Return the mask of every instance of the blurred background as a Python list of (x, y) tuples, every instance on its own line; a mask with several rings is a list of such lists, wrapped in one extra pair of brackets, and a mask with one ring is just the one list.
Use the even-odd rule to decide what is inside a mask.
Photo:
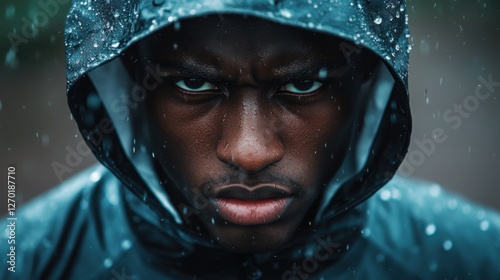
[[(400, 175), (418, 177), (441, 184), (445, 188), (491, 208), (500, 209), (500, 86), (481, 87), (481, 78), (500, 82), (500, 0), (450, 0), (438, 1), (408, 0), (412, 50), (410, 62), (410, 92), (414, 123), (412, 141), (408, 155), (399, 171)], [(0, 215), (7, 212), (7, 166), (16, 166), (16, 201), (18, 207), (95, 162), (93, 155), (80, 156), (80, 162), (58, 176), (51, 165), (59, 163), (66, 165), (66, 156), (76, 149), (82, 139), (66, 105), (65, 88), (64, 19), (70, 5), (67, 0), (1, 0), (0, 8), (0, 169), (3, 174), (0, 192)], [(436, 128), (443, 132), (442, 143), (434, 142), (432, 133)], [(481, 101), (474, 95), (478, 86), (482, 95), (491, 94)], [(429, 143), (433, 140), (434, 148), (419, 143)], [(42, 5), (48, 2), (53, 3), (50, 7)]]

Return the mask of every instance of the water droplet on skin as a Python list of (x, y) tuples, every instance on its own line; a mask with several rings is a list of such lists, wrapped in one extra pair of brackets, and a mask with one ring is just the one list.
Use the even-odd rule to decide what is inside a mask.
[(433, 224), (429, 224), (425, 229), (425, 231), (426, 235), (431, 236), (436, 232), (436, 226)]
[(452, 241), (450, 240), (446, 240), (443, 244), (443, 249), (446, 251), (450, 251), (452, 249), (453, 245)]
[(327, 77), (328, 71), (326, 68), (321, 68), (319, 71), (318, 78), (321, 79), (325, 79)]

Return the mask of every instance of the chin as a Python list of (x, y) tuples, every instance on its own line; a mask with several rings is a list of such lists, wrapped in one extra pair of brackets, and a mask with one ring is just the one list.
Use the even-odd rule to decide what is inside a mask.
[(252, 226), (225, 225), (217, 226), (212, 226), (209, 230), (211, 234), (219, 244), (227, 250), (232, 252), (241, 254), (258, 253), (262, 253), (275, 251), (286, 245), (293, 235), (294, 230), (289, 225), (280, 225), (272, 222), (271, 224)]

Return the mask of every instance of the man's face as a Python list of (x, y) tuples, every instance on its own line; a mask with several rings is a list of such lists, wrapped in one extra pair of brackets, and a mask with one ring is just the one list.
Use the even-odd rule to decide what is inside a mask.
[[(339, 48), (339, 41), (329, 36), (312, 33), (258, 19), (226, 15), (184, 21), (181, 25), (166, 29), (142, 41), (139, 46), (139, 58), (154, 65), (161, 65), (164, 76), (162, 84), (148, 95), (147, 104), (148, 126), (154, 154), (159, 166), (159, 171), (168, 182), (166, 187), (179, 190), (173, 195), (176, 206), (209, 233), (213, 239), (227, 249), (236, 252), (256, 252), (276, 249), (290, 239), (299, 227), (308, 227), (324, 188), (338, 168), (348, 147), (349, 125), (360, 81)], [(133, 66), (140, 71), (145, 67)]]

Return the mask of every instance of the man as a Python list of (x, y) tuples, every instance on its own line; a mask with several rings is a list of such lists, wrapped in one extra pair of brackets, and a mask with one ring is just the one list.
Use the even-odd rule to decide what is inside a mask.
[(500, 255), (500, 216), (444, 193), (438, 186), (393, 176), (407, 150), (411, 126), (407, 85), (408, 48), (405, 3), (396, 1), (321, 2), (271, 1), (151, 1), (76, 2), (69, 14), (66, 30), (68, 82), (68, 103), (86, 141), (104, 167), (93, 167), (26, 207), (17, 219), (26, 227), (16, 235), (16, 273), (2, 270), (2, 278), (51, 279), (244, 279), (496, 279), (500, 272), (493, 264)]

